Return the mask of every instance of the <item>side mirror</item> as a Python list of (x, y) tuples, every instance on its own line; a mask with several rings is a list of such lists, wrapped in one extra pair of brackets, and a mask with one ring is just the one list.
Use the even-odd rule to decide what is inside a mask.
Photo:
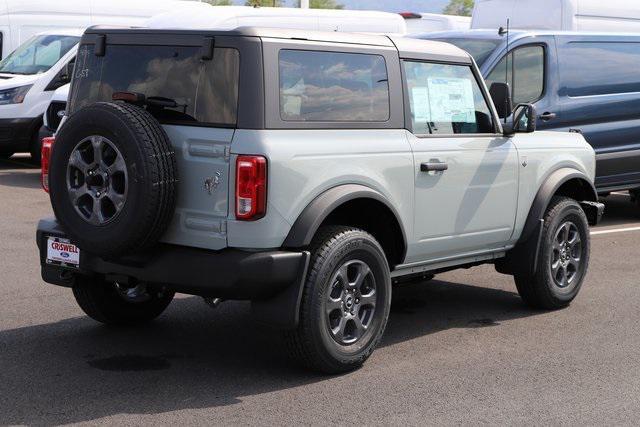
[(499, 118), (503, 119), (508, 117), (512, 111), (512, 103), (510, 89), (509, 85), (507, 83), (493, 82), (489, 90), (489, 93), (497, 111)]
[(506, 136), (511, 136), (516, 133), (530, 133), (535, 131), (536, 127), (536, 121), (537, 115), (535, 107), (531, 104), (518, 104), (513, 111), (513, 122), (509, 123), (503, 124), (503, 134)]
[(63, 68), (60, 73), (59, 79), (63, 82), (67, 82), (65, 84), (69, 82), (70, 82), (73, 72), (74, 66), (74, 62), (68, 62)]

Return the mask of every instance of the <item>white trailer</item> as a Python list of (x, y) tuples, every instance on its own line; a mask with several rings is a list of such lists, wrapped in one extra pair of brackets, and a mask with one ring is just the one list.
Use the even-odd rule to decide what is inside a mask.
[(575, 31), (636, 32), (640, 32), (640, 1), (635, 0), (487, 0), (476, 0), (472, 18), (471, 29), (493, 29), (506, 25), (506, 20), (510, 19), (510, 26), (515, 29), (533, 29)]

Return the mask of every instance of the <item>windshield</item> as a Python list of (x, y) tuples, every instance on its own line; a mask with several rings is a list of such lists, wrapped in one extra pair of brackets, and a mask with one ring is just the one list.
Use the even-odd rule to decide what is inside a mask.
[(440, 38), (439, 41), (450, 43), (466, 51), (472, 55), (478, 66), (482, 66), (483, 63), (502, 42), (500, 39), (474, 39), (452, 38)]
[(0, 73), (13, 74), (39, 74), (47, 71), (55, 64), (78, 43), (80, 38), (75, 36), (49, 35), (42, 35), (33, 37), (24, 43), (0, 62)]

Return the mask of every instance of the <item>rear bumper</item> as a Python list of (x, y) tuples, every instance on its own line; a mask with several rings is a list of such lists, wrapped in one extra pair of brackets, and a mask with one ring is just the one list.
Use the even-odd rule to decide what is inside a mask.
[(0, 151), (24, 152), (29, 150), (34, 135), (39, 129), (41, 124), (42, 118), (40, 117), (30, 118), (0, 119)]
[(261, 252), (253, 252), (230, 249), (214, 251), (164, 244), (160, 244), (150, 252), (120, 258), (116, 260), (108, 260), (82, 250), (80, 254), (80, 265), (78, 270), (46, 263), (48, 236), (66, 238), (65, 233), (53, 218), (39, 221), (37, 232), (37, 243), (39, 248), (42, 278), (46, 283), (70, 287), (74, 284), (76, 275), (99, 275), (115, 281), (139, 281), (164, 285), (177, 292), (195, 295), (228, 299), (263, 300), (275, 297), (290, 288), (298, 289), (305, 275), (310, 253), (301, 251), (297, 252), (276, 250)]

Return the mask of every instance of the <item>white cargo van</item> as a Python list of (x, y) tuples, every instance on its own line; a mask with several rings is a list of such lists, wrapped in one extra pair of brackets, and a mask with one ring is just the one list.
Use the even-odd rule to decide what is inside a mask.
[[(0, 21), (8, 25), (0, 25), (5, 47), (10, 46), (9, 41), (17, 42), (27, 37), (26, 41), (0, 61), (0, 157), (7, 157), (16, 152), (30, 152), (35, 161), (39, 161), (40, 149), (39, 131), (43, 122), (43, 116), (54, 90), (70, 81), (77, 45), (81, 35), (88, 26), (96, 24), (126, 26), (140, 26), (154, 14), (177, 8), (204, 10), (212, 7), (203, 3), (187, 1), (138, 0), (134, 2), (121, 0), (95, 0), (85, 1), (67, 0), (55, 3), (32, 0), (0, 0), (0, 9), (4, 6), (11, 12), (0, 16)], [(49, 27), (49, 31), (35, 32)]]
[(399, 14), (405, 19), (407, 30), (407, 34), (416, 34), (436, 31), (459, 30), (465, 30), (470, 28), (471, 24), (471, 17), (428, 13), (422, 13), (404, 12)]
[(471, 23), (472, 29), (493, 29), (505, 25), (507, 18), (510, 18), (510, 26), (515, 29), (528, 29), (574, 31), (640, 32), (640, 2), (636, 0), (608, 0), (604, 2), (600, 0), (476, 0)]
[(215, 28), (219, 30), (228, 30), (240, 27), (251, 26), (343, 32), (358, 32), (402, 35), (406, 34), (406, 26), (405, 21), (400, 14), (375, 11), (345, 10), (339, 10), (261, 7), (257, 8), (245, 6), (214, 6), (197, 14), (190, 13), (187, 9), (176, 12), (168, 12), (154, 16), (148, 23), (149, 27), (170, 28), (176, 22), (188, 22), (189, 28)]

